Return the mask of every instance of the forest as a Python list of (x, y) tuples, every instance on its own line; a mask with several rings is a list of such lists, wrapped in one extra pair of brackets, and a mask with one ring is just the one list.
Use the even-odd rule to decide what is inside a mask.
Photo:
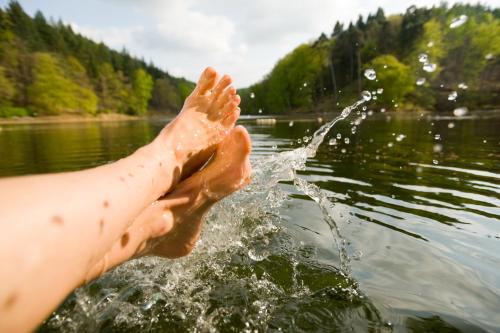
[(133, 57), (125, 50), (119, 52), (111, 49), (102, 43), (97, 43), (75, 32), (69, 25), (47, 18), (39, 11), (31, 18), (17, 1), (11, 1), (4, 9), (0, 8), (0, 117), (72, 114), (77, 115), (94, 115), (102, 113), (120, 113), (134, 115), (144, 115), (151, 111), (170, 112), (177, 112), (194, 85), (185, 79), (175, 78), (151, 64)]
[[(444, 3), (438, 7), (428, 8), (409, 7), (404, 14), (387, 16), (382, 9), (365, 18), (361, 16), (346, 27), (340, 22), (334, 23), (330, 37), (323, 33), (317, 40), (299, 46), (280, 60), (263, 80), (242, 91), (242, 111), (251, 114), (281, 114), (293, 112), (326, 112), (352, 103), (363, 90), (374, 91), (383, 91), (374, 102), (375, 106), (389, 109), (450, 111), (459, 106), (464, 106), (473, 109), (498, 109), (500, 105), (500, 12), (499, 8), (491, 9), (481, 5), (456, 5), (449, 7)], [(377, 79), (371, 80), (365, 77), (365, 71), (374, 69)]]

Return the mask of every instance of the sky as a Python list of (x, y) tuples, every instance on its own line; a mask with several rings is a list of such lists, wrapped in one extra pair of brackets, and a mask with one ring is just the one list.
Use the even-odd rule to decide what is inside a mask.
[[(262, 79), (273, 67), (277, 61), (300, 44), (314, 40), (323, 32), (330, 34), (336, 21), (346, 23), (356, 20), (359, 14), (365, 16), (382, 7), (387, 15), (404, 12), (411, 5), (426, 6), (439, 5), (440, 0), (377, 0), (230, 0), (90, 0), (80, 1), (58, 0), (20, 0), (21, 5), (31, 16), (39, 8), (47, 18), (61, 19), (82, 34), (96, 41), (101, 41), (118, 51), (125, 47), (130, 53), (153, 63), (170, 74), (195, 81), (205, 66), (213, 66), (218, 72), (231, 74), (237, 87), (245, 87)], [(500, 7), (500, 0), (485, 0), (480, 3), (493, 7)], [(5, 7), (9, 0), (0, 0), (0, 6)], [(450, 1), (450, 5), (460, 1)]]

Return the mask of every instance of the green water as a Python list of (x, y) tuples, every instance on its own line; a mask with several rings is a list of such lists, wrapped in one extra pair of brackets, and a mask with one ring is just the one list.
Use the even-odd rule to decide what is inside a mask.
[[(154, 258), (130, 262), (70, 296), (59, 310), (42, 326), (41, 331), (84, 331), (121, 332), (144, 331), (248, 331), (335, 332), (339, 331), (456, 332), (500, 331), (500, 155), (500, 113), (477, 112), (461, 118), (446, 114), (377, 114), (369, 116), (352, 135), (350, 121), (344, 121), (335, 126), (313, 159), (308, 160), (305, 169), (298, 172), (299, 177), (319, 187), (325, 200), (319, 205), (290, 181), (281, 181), (278, 186), (268, 186), (265, 193), (256, 193), (274, 174), (261, 160), (300, 147), (296, 140), (312, 133), (321, 125), (314, 119), (288, 119), (279, 119), (275, 125), (257, 125), (255, 119), (244, 119), (240, 122), (250, 130), (254, 144), (253, 161), (260, 173), (253, 191), (234, 196), (214, 209), (199, 247), (190, 257), (175, 262)], [(131, 122), (0, 126), (0, 176), (74, 170), (110, 162), (122, 157), (151, 140), (164, 124), (159, 121), (135, 121)], [(347, 278), (341, 273), (338, 246), (343, 240), (350, 257), (351, 276)], [(343, 239), (333, 234), (329, 218), (339, 227)], [(339, 132), (342, 136), (337, 145), (328, 144)]]

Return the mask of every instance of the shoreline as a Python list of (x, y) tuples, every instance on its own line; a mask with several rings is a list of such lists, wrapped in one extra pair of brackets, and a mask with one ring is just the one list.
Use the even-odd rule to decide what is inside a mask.
[(69, 115), (46, 116), (34, 117), (24, 117), (4, 118), (0, 118), (0, 125), (30, 124), (66, 123), (91, 122), (104, 122), (127, 121), (137, 120), (149, 118), (151, 116), (136, 116), (120, 114), (101, 114), (103, 115), (93, 116)]

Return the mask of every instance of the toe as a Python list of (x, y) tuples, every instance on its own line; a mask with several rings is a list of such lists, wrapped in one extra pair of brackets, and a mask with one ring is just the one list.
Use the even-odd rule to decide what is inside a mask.
[(229, 129), (230, 128), (232, 128), (235, 124), (237, 120), (239, 117), (241, 110), (238, 108), (235, 109), (235, 110), (228, 115), (226, 117), (222, 122), (223, 126), (224, 126)]
[(230, 101), (225, 104), (222, 113), (225, 115), (227, 115), (234, 111), (237, 108), (241, 101), (241, 99), (239, 95), (234, 95), (230, 100)]
[(236, 94), (236, 90), (234, 87), (230, 87), (225, 90), (224, 91), (218, 98), (216, 104), (218, 108), (223, 108), (225, 104), (229, 102)]
[(232, 78), (228, 75), (226, 73), (218, 83), (215, 88), (213, 92), (214, 92), (214, 98), (217, 99), (222, 95), (225, 90), (232, 82)]
[(247, 156), (251, 151), (251, 139), (249, 134), (247, 130), (243, 126), (239, 125), (234, 128), (231, 134), (235, 136), (235, 140), (239, 145), (240, 149), (239, 151), (243, 154), (241, 155)]
[(196, 93), (199, 95), (203, 95), (205, 94), (215, 86), (216, 79), (217, 75), (217, 72), (211, 67), (207, 67), (203, 72), (200, 77), (198, 81), (196, 89)]

